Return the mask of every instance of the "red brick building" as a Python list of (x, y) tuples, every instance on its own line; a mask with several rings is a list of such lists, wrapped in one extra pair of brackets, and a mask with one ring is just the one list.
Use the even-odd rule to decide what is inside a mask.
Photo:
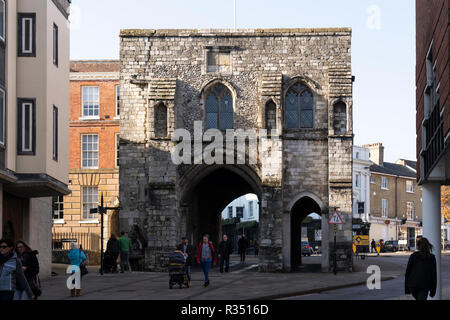
[[(443, 234), (441, 227), (442, 217), (442, 209), (441, 188), (446, 185), (450, 185), (450, 125), (449, 84), (450, 74), (449, 64), (450, 50), (449, 26), (450, 0), (416, 0), (416, 54), (417, 58), (416, 67), (416, 83), (417, 137), (418, 181), (422, 186), (423, 194), (423, 233), (436, 248), (440, 248)], [(436, 298), (440, 299), (441, 294), (440, 283), (440, 253), (437, 249), (436, 255), (438, 266), (439, 285)]]
[[(60, 205), (54, 208), (54, 217), (53, 229), (54, 239), (77, 238), (87, 250), (98, 251), (98, 241), (100, 234), (100, 217), (96, 214), (91, 214), (89, 209), (97, 207), (102, 195), (106, 206), (117, 206), (119, 191), (118, 142), (120, 129), (119, 88), (119, 72), (120, 66), (118, 61), (72, 61), (70, 71), (70, 126), (69, 187), (72, 191), (71, 195), (59, 200)], [(111, 232), (118, 234), (119, 230), (118, 212), (110, 212), (105, 218), (104, 238), (106, 242)]]

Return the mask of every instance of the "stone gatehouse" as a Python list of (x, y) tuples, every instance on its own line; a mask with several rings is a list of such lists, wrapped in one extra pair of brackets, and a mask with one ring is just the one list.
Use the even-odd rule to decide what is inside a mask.
[[(328, 229), (328, 219), (337, 206), (345, 223), (337, 231), (337, 260), (340, 269), (350, 269), (352, 265), (352, 155), (353, 139), (352, 114), (351, 28), (331, 28), (325, 29), (185, 30), (121, 30), (121, 75), (120, 200), (121, 206), (120, 221), (122, 230), (140, 229), (146, 270), (160, 270), (166, 266), (169, 252), (173, 250), (182, 236), (187, 235), (196, 247), (204, 233), (208, 233), (216, 246), (221, 234), (220, 212), (233, 200), (247, 193), (257, 194), (260, 205), (260, 271), (292, 271), (300, 265), (301, 221), (313, 211), (322, 215), (322, 271), (329, 271), (332, 265), (334, 232)], [(171, 153), (180, 140), (177, 132), (182, 127), (196, 137), (211, 128), (221, 133), (228, 129), (269, 129), (265, 147), (258, 147), (256, 163), (234, 164), (197, 162), (198, 151), (194, 150), (194, 162), (177, 165), (172, 160)]]

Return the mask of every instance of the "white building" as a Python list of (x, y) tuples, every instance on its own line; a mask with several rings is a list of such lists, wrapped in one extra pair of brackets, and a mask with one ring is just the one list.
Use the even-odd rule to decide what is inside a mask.
[(222, 212), (222, 220), (229, 219), (237, 217), (241, 217), (241, 222), (254, 221), (259, 221), (259, 208), (258, 199), (255, 194), (248, 194), (235, 200), (228, 205)]
[(373, 164), (370, 160), (370, 150), (367, 148), (358, 146), (354, 146), (353, 151), (353, 214), (353, 218), (359, 218), (363, 220), (363, 222), (370, 222), (370, 216), (369, 218), (370, 208), (370, 166)]

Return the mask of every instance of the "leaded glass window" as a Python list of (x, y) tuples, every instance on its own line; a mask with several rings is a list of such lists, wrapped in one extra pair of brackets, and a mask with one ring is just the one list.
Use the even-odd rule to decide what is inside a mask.
[(224, 130), (233, 128), (233, 101), (232, 96), (229, 90), (223, 85), (219, 84), (212, 88), (209, 94), (206, 99), (205, 116), (206, 114), (206, 129), (217, 129)]
[(309, 128), (313, 128), (314, 114), (314, 100), (312, 92), (304, 85), (300, 83), (297, 83), (290, 88), (286, 95), (285, 106), (285, 120), (287, 129)]

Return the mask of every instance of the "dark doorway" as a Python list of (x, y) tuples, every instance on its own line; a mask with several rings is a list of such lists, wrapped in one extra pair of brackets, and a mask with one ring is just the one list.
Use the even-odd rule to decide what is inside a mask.
[(228, 204), (241, 196), (251, 193), (260, 194), (250, 183), (234, 170), (228, 170), (225, 166), (213, 171), (196, 183), (190, 191), (188, 195), (189, 209), (190, 212), (187, 223), (187, 233), (191, 236), (195, 246), (200, 242), (204, 234), (209, 234), (214, 246), (217, 246), (222, 236), (222, 219), (221, 214)]
[(28, 199), (22, 199), (14, 196), (4, 192), (3, 197), (3, 228), (2, 232), (4, 237), (15, 241), (23, 239), (23, 221), (25, 216), (25, 212), (28, 208)]
[(302, 223), (307, 216), (313, 213), (321, 214), (320, 206), (312, 199), (308, 197), (303, 197), (295, 204), (291, 211), (291, 271), (299, 271), (302, 264), (302, 251), (301, 249), (302, 237), (307, 237), (308, 234), (302, 235)]

